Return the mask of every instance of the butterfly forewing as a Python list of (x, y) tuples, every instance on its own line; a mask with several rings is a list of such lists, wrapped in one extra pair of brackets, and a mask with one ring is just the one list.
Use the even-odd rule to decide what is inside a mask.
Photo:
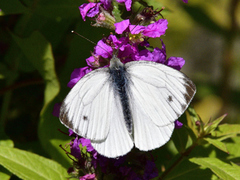
[(106, 138), (109, 132), (110, 124), (110, 117), (109, 110), (111, 106), (110, 102), (115, 100), (112, 96), (110, 99), (109, 94), (110, 89), (108, 68), (102, 68), (91, 72), (86, 75), (80, 80), (77, 83), (71, 90), (67, 96), (64, 100), (60, 110), (60, 119), (63, 124), (72, 130), (79, 135), (92, 140), (102, 140)]
[(135, 98), (135, 103), (138, 103), (142, 109), (152, 120), (157, 126), (163, 126), (170, 123), (175, 121), (185, 110), (194, 96), (196, 90), (194, 85), (188, 77), (179, 71), (161, 64), (148, 61), (134, 61), (126, 64), (126, 70), (128, 73), (131, 84), (130, 87), (131, 96)]
[(126, 64), (126, 70), (128, 74), (129, 82), (129, 92), (131, 109), (133, 118), (134, 132), (134, 140), (135, 146), (142, 150), (150, 150), (159, 147), (167, 142), (170, 138), (174, 128), (174, 121), (186, 110), (196, 91), (195, 86), (189, 78), (181, 72), (161, 64), (147, 61), (139, 61), (137, 62), (131, 62)]

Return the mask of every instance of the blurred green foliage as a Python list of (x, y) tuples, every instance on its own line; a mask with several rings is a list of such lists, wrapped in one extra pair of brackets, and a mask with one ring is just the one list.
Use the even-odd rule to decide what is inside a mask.
[[(52, 116), (53, 104), (61, 102), (69, 90), (66, 86), (69, 80), (71, 72), (76, 68), (86, 66), (85, 60), (93, 49), (94, 45), (69, 32), (73, 30), (96, 42), (102, 38), (103, 34), (109, 35), (109, 31), (99, 28), (92, 27), (88, 19), (85, 23), (81, 18), (78, 8), (81, 4), (88, 1), (66, 0), (33, 0), (0, 0), (0, 98), (1, 103), (0, 122), (0, 164), (7, 164), (12, 162), (13, 166), (0, 166), (0, 179), (18, 179), (12, 173), (23, 179), (28, 179), (41, 173), (47, 174), (40, 169), (49, 165), (49, 172), (55, 173), (50, 167), (57, 167), (59, 177), (42, 177), (42, 179), (63, 179), (66, 175), (64, 170), (71, 166), (71, 162), (59, 146), (69, 143), (70, 138), (57, 129), (67, 132), (56, 117)], [(198, 91), (193, 103), (196, 111), (190, 112), (187, 119), (182, 118), (186, 126), (179, 130), (175, 130), (172, 141), (162, 148), (157, 162), (160, 170), (172, 168), (174, 163), (180, 159), (178, 168), (173, 169), (171, 174), (162, 176), (168, 179), (195, 179), (210, 178), (235, 179), (236, 174), (239, 173), (239, 167), (234, 164), (227, 164), (223, 162), (240, 163), (240, 153), (236, 150), (240, 148), (239, 126), (222, 124), (218, 127), (212, 125), (210, 119), (215, 119), (223, 114), (229, 113), (225, 119), (218, 119), (213, 122), (222, 123), (240, 123), (240, 87), (239, 83), (240, 67), (239, 35), (240, 13), (240, 6), (237, 0), (226, 1), (222, 0), (211, 0), (207, 1), (195, 0), (185, 4), (180, 0), (154, 0), (147, 3), (159, 9), (164, 6), (163, 16), (169, 21), (169, 28), (163, 40), (166, 45), (168, 56), (181, 56), (187, 61), (183, 70), (196, 83)], [(31, 158), (32, 165), (40, 167), (36, 173), (26, 161), (26, 166), (19, 166), (24, 156)], [(201, 131), (194, 124), (195, 120), (200, 121), (205, 125)], [(160, 46), (160, 40), (152, 40), (152, 46)], [(208, 137), (200, 132), (208, 132), (212, 136)], [(225, 175), (232, 170), (234, 175)], [(153, 154), (157, 154), (158, 150), (154, 150)], [(190, 149), (196, 145), (198, 148)], [(210, 160), (203, 157), (210, 157)]]

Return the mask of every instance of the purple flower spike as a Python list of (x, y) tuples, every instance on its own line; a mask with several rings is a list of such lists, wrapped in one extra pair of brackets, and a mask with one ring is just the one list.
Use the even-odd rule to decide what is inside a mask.
[(74, 70), (71, 75), (69, 83), (66, 85), (71, 88), (84, 76), (84, 75), (92, 71), (92, 69), (90, 67), (86, 66), (86, 67), (74, 69)]
[(175, 122), (175, 128), (178, 129), (182, 128), (183, 125), (184, 124), (179, 121), (177, 119)]

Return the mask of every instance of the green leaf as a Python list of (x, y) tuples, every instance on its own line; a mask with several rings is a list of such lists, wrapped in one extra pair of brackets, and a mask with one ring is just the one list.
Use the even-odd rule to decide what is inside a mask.
[(217, 139), (207, 138), (203, 138), (203, 139), (214, 146), (223, 151), (227, 153), (229, 153), (229, 151), (228, 151), (226, 146), (225, 143), (224, 143)]
[(240, 167), (232, 163), (231, 165), (220, 160), (216, 158), (191, 158), (190, 161), (197, 164), (210, 169), (221, 179), (228, 180), (234, 180), (239, 179), (240, 175)]
[[(217, 129), (218, 130), (216, 130), (210, 134), (215, 137), (220, 137), (225, 139), (229, 137), (232, 137), (238, 135), (236, 134), (240, 134), (240, 125), (238, 124), (221, 124), (223, 125), (219, 125)], [(224, 138), (225, 136), (226, 138)]]
[(187, 110), (188, 114), (189, 112), (190, 118), (191, 119), (193, 124), (194, 124), (198, 121), (200, 121), (199, 117), (197, 113), (194, 108), (193, 108), (189, 106)]
[(116, 22), (120, 22), (124, 19), (121, 18), (121, 11), (119, 9), (119, 3), (115, 1), (111, 2), (113, 3), (113, 11), (112, 12), (116, 20)]
[(206, 134), (208, 134), (214, 131), (222, 120), (228, 115), (226, 114), (224, 114), (224, 115), (220, 117), (213, 121), (211, 122), (213, 123), (207, 123), (209, 124), (205, 125), (204, 130)]
[(54, 60), (50, 43), (38, 32), (34, 32), (29, 38), (22, 39), (14, 35), (12, 35), (13, 38), (17, 43), (25, 55), (32, 64), (39, 72), (45, 81), (46, 85), (45, 89), (44, 104), (46, 104), (50, 102), (58, 93), (60, 88), (56, 75), (54, 65)]
[(66, 135), (64, 135), (57, 130), (61, 125), (58, 119), (52, 115), (53, 107), (53, 100), (57, 95), (59, 93), (60, 87), (55, 71), (53, 54), (52, 53), (52, 49), (50, 43), (38, 32), (34, 32), (30, 37), (23, 39), (16, 36), (12, 35), (14, 40), (15, 40), (26, 57), (27, 57), (29, 62), (36, 68), (41, 75), (45, 82), (44, 103), (43, 107), (40, 114), (40, 120), (38, 132), (40, 140), (44, 148), (49, 155), (55, 160), (62, 164), (66, 167), (70, 166), (70, 161), (67, 157), (65, 153), (59, 146), (60, 144), (64, 145), (68, 143), (70, 138)]
[[(205, 168), (198, 168), (200, 167), (190, 162), (189, 161), (187, 158), (184, 158), (177, 166), (173, 168), (171, 172), (162, 179), (167, 180), (183, 180), (192, 179), (196, 180), (211, 179), (212, 173), (209, 169)], [(161, 178), (161, 175), (160, 176)]]
[(14, 148), (7, 147), (3, 146), (1, 146), (0, 157), (0, 164), (16, 175), (20, 178), (27, 180), (37, 179), (40, 180), (48, 180), (52, 179), (65, 180), (68, 175), (67, 174), (67, 170), (57, 163), (53, 161), (35, 154), (25, 151)]
[(9, 180), (12, 174), (12, 173), (7, 170), (7, 169), (0, 165), (0, 179), (3, 180)]
[(0, 2), (0, 9), (1, 7), (0, 16), (1, 16), (13, 14), (21, 14), (27, 12), (27, 8), (20, 2), (22, 1), (16, 0), (3, 0), (1, 1)]

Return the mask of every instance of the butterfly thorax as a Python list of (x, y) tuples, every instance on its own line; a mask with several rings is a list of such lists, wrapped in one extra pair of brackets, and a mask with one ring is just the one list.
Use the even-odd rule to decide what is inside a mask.
[(115, 94), (119, 96), (120, 98), (121, 103), (123, 111), (125, 123), (127, 127), (129, 133), (132, 134), (132, 116), (129, 103), (129, 99), (128, 95), (129, 89), (128, 84), (127, 72), (124, 65), (120, 60), (120, 59), (114, 56), (111, 60), (110, 62), (109, 71), (112, 79), (112, 83), (114, 88)]

